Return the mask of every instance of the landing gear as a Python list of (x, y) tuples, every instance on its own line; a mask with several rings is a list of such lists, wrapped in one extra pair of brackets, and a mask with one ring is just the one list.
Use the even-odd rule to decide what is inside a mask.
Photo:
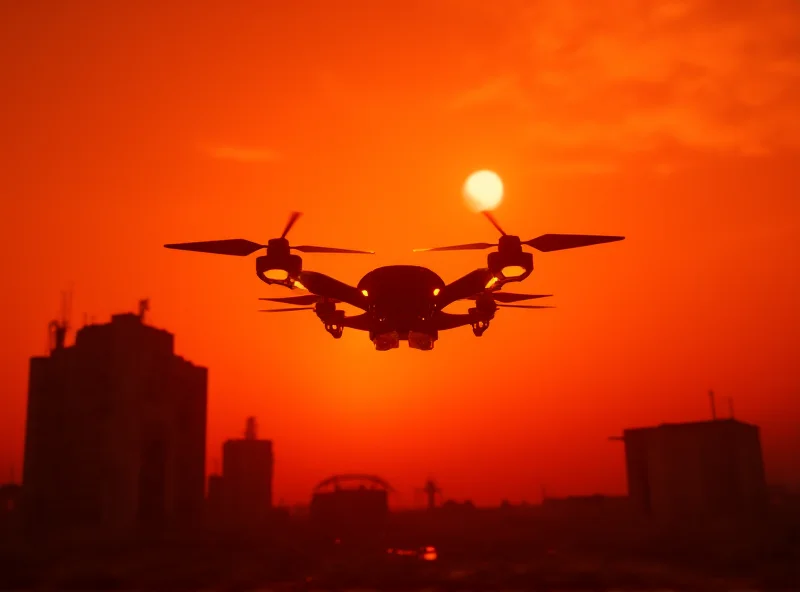
[(336, 340), (342, 337), (344, 327), (340, 325), (332, 324), (325, 324), (325, 330), (331, 334)]
[(479, 299), (475, 308), (470, 308), (468, 311), (472, 320), (471, 325), (473, 333), (476, 337), (480, 337), (488, 329), (491, 318), (492, 319), (497, 308), (493, 301), (485, 299)]
[(484, 332), (488, 329), (489, 325), (489, 321), (480, 320), (473, 323), (471, 325), (473, 333), (476, 337), (482, 336)]
[(336, 310), (336, 306), (334, 302), (326, 301), (322, 301), (317, 304), (315, 308), (317, 315), (323, 323), (325, 330), (329, 333), (337, 340), (342, 337), (344, 327), (343, 323), (345, 316), (345, 312), (340, 310)]

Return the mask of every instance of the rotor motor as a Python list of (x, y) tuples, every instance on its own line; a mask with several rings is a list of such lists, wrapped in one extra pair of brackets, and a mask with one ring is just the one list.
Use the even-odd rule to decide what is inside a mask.
[(267, 284), (278, 284), (293, 288), (302, 271), (302, 257), (291, 253), (288, 241), (284, 238), (270, 239), (267, 245), (267, 255), (256, 257), (256, 275)]

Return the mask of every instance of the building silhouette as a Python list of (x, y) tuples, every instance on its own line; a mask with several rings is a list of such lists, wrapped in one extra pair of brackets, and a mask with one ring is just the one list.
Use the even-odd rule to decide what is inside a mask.
[(386, 526), (389, 514), (388, 497), (392, 489), (388, 483), (379, 477), (373, 475), (357, 474), (333, 475), (318, 484), (314, 489), (310, 506), (310, 517), (316, 531), (331, 540), (368, 540), (381, 534)]
[(759, 427), (731, 419), (717, 419), (710, 421), (661, 425), (654, 427), (625, 430), (622, 438), (624, 442), (629, 496), (634, 509), (643, 514), (657, 519), (674, 522), (758, 516), (768, 505), (768, 494), (762, 457)]
[(78, 329), (74, 345), (66, 347), (64, 325), (57, 327), (49, 356), (31, 358), (25, 440), (22, 507), (26, 526), (36, 532), (44, 531), (126, 536), (138, 530), (181, 529), (195, 524), (204, 506), (207, 384), (207, 371), (175, 355), (173, 334), (144, 324), (145, 302), (137, 314), (115, 314), (108, 324), (91, 324)]
[(274, 460), (272, 441), (258, 438), (256, 419), (251, 417), (247, 420), (244, 438), (226, 440), (223, 445), (222, 475), (212, 475), (209, 479), (209, 515), (214, 522), (236, 529), (247, 529), (263, 525), (271, 517), (273, 493), (272, 489)]
[(19, 511), (19, 502), (21, 495), (21, 489), (20, 485), (13, 483), (0, 485), (0, 539), (16, 531), (18, 525)]
[(612, 496), (599, 494), (591, 495), (571, 495), (564, 497), (546, 497), (542, 500), (541, 509), (543, 515), (554, 517), (592, 519), (604, 516), (612, 516), (616, 518), (628, 514), (630, 504), (628, 496)]

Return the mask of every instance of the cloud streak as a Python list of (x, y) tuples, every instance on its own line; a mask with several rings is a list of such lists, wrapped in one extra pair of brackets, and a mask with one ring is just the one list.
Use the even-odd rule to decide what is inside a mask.
[(281, 157), (277, 152), (266, 148), (254, 147), (248, 147), (232, 145), (207, 145), (202, 147), (202, 152), (211, 158), (245, 163), (259, 163), (272, 162), (277, 160)]
[(765, 0), (761, 2), (739, 2), (732, 0), (675, 0), (663, 2), (636, 0), (537, 0), (502, 4), (504, 11), (486, 17), (507, 20), (510, 30), (502, 70), (454, 97), (450, 107), (459, 110), (494, 107), (517, 110), (527, 139), (537, 151), (568, 157), (620, 159), (628, 155), (677, 146), (696, 151), (753, 155), (800, 147), (800, 4), (794, 0)]

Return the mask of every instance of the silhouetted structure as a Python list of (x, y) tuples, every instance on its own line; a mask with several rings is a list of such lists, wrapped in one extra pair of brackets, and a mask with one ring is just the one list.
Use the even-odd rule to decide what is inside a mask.
[(624, 437), (629, 495), (634, 508), (648, 516), (669, 521), (696, 520), (706, 518), (757, 515), (766, 508), (768, 496), (758, 427), (731, 419), (663, 425), (655, 427), (624, 430)]
[(433, 479), (428, 479), (424, 487), (416, 491), (424, 494), (426, 497), (428, 510), (434, 510), (437, 505), (437, 499), (442, 495), (442, 491)]
[(0, 485), (0, 535), (14, 531), (18, 525), (20, 498), (21, 500), (21, 488), (19, 484), (10, 484)]
[(178, 528), (194, 524), (203, 510), (205, 470), (207, 371), (174, 354), (174, 337), (169, 332), (143, 324), (141, 314), (114, 314), (109, 324), (84, 326), (77, 333), (74, 346), (66, 347), (64, 331), (58, 331), (50, 356), (31, 358), (28, 400), (23, 481), (23, 509), (26, 525), (35, 531), (62, 531), (100, 535), (125, 535), (139, 528), (151, 529)]
[(273, 492), (272, 487), (274, 460), (272, 441), (258, 439), (255, 418), (251, 417), (247, 421), (244, 438), (227, 440), (223, 445), (223, 458), (222, 477), (214, 486), (216, 490), (212, 491), (212, 482), (209, 483), (209, 501), (212, 507), (215, 503), (221, 511), (222, 523), (237, 528), (254, 527), (264, 523), (271, 513)]
[[(486, 264), (447, 285), (433, 270), (416, 265), (390, 265), (371, 270), (354, 286), (318, 272), (303, 270), (302, 258), (293, 252), (371, 254), (375, 252), (306, 245), (290, 245), (287, 236), (302, 213), (292, 212), (281, 235), (262, 244), (242, 238), (166, 244), (165, 248), (224, 255), (245, 257), (264, 249), (265, 253), (255, 259), (256, 276), (268, 285), (279, 285), (288, 288), (306, 287), (312, 294), (261, 299), (295, 306), (291, 308), (268, 309), (260, 312), (278, 313), (302, 310), (314, 311), (328, 333), (339, 340), (345, 328), (366, 332), (377, 351), (388, 351), (399, 347), (400, 341), (407, 341), (409, 348), (432, 351), (441, 331), (469, 325), (478, 338), (486, 331), (498, 308), (539, 309), (552, 307), (511, 303), (551, 296), (518, 294), (497, 291), (504, 284), (523, 281), (533, 272), (533, 254), (522, 249), (523, 245), (545, 253), (624, 240), (619, 236), (560, 234), (549, 233), (523, 242), (519, 236), (507, 234), (488, 210), (482, 212), (499, 233), (498, 243), (475, 243), (423, 250), (442, 251), (498, 248), (487, 255)], [(445, 313), (444, 308), (458, 300), (475, 300), (476, 306), (468, 309), (468, 314)], [(336, 307), (337, 303), (348, 304), (364, 312), (352, 315)]]
[(207, 505), (207, 522), (211, 525), (221, 525), (224, 514), (224, 488), (222, 476), (218, 474), (211, 474), (208, 478)]
[(368, 540), (381, 534), (389, 516), (388, 495), (392, 488), (386, 481), (373, 475), (353, 474), (332, 476), (322, 481), (315, 487), (310, 507), (311, 520), (318, 532), (330, 538), (353, 540)]
[(599, 494), (585, 495), (567, 496), (562, 498), (546, 497), (542, 500), (542, 510), (544, 515), (553, 517), (576, 518), (593, 518), (603, 515), (613, 515), (618, 517), (628, 511), (630, 504), (628, 496), (610, 496)]

